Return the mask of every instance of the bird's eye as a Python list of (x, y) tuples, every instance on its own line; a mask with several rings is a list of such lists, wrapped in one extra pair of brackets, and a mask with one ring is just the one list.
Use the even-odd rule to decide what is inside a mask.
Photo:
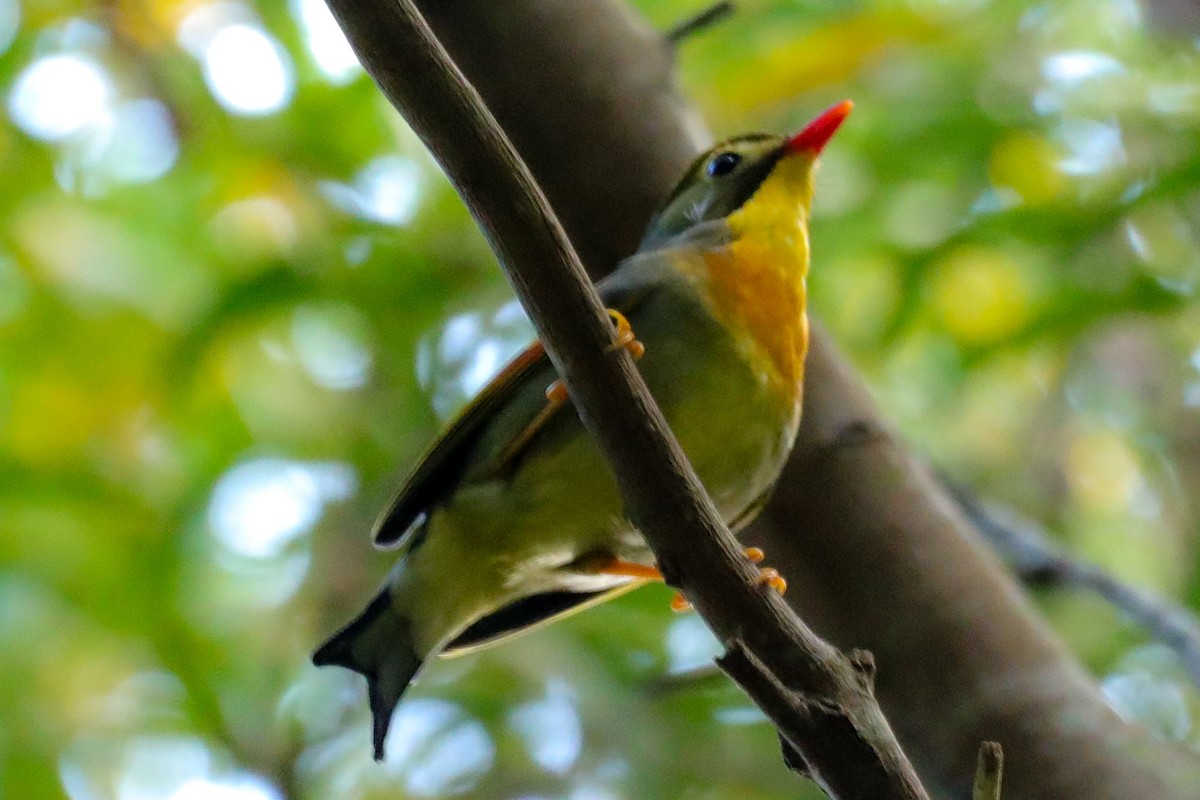
[(708, 164), (706, 170), (708, 176), (715, 178), (731, 173), (741, 160), (741, 156), (733, 152), (723, 152), (714, 157)]

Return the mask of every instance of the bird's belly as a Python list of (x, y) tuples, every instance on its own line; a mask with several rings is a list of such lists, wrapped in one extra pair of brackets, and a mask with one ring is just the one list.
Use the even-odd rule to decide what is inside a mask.
[[(612, 578), (594, 577), (595, 586), (581, 584), (589, 577), (566, 568), (592, 553), (607, 553), (622, 559), (650, 563), (654, 557), (626, 517), (612, 472), (573, 411), (567, 408), (532, 443), (512, 475), (460, 487), (450, 504), (438, 512), (453, 517), (453, 528), (472, 557), (496, 560), (494, 573), (524, 593), (554, 589), (584, 591), (609, 587)], [(725, 520), (733, 521), (771, 489), (790, 447), (798, 418), (795, 398), (782, 397), (768, 376), (759, 373), (734, 340), (712, 326), (711, 317), (676, 313), (640, 315), (634, 331), (647, 347), (639, 368), (684, 450)], [(656, 322), (661, 319), (672, 321), (670, 328)]]
[(778, 396), (764, 383), (738, 369), (712, 376), (670, 411), (668, 419), (690, 461), (724, 519), (731, 523), (765, 494), (775, 482), (795, 436), (797, 418), (791, 407), (783, 407)]

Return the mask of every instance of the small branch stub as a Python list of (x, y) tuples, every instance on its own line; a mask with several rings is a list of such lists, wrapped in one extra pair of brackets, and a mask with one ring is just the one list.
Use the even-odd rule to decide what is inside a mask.
[(723, 0), (712, 5), (695, 15), (679, 22), (666, 32), (664, 37), (669, 45), (676, 47), (691, 36), (721, 21), (731, 15), (736, 9), (734, 3), (729, 0)]
[(972, 800), (1000, 800), (1003, 765), (1003, 752), (1000, 744), (992, 741), (983, 741), (979, 749), (977, 760), (977, 766), (972, 796)]
[(869, 651), (861, 649), (853, 649), (846, 655), (849, 661), (865, 690), (873, 693), (876, 671), (876, 664), (873, 654)]

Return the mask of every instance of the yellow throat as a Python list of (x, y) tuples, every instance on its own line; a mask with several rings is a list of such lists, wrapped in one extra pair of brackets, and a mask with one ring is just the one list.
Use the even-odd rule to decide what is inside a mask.
[(784, 155), (752, 197), (726, 219), (732, 234), (732, 243), (705, 255), (715, 314), (741, 341), (752, 361), (757, 362), (765, 379), (788, 400), (799, 403), (808, 338), (806, 280), (809, 261), (807, 222), (812, 195), (813, 159), (802, 152)]

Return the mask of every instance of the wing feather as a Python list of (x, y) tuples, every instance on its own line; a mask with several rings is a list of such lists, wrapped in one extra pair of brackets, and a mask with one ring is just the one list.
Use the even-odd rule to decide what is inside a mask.
[(478, 395), (474, 397), (427, 452), (394, 497), (387, 510), (376, 523), (373, 534), (376, 546), (402, 548), (408, 544), (424, 522), (425, 512), (446, 490), (453, 488), (462, 473), (464, 457), (476, 439), (493, 409), (507, 399), (524, 378), (546, 362), (547, 358), (541, 342), (534, 342), (507, 364)]
[[(394, 497), (387, 510), (376, 523), (373, 534), (376, 546), (401, 549), (409, 546), (425, 522), (427, 512), (454, 491), (467, 466), (467, 456), (498, 408), (508, 401), (524, 382), (548, 365), (548, 359), (540, 342), (535, 342), (517, 356), (472, 400), (426, 453)], [(653, 289), (656, 277), (669, 267), (669, 257), (662, 251), (635, 256), (623, 262), (620, 268), (596, 285), (607, 308), (615, 309), (628, 316)]]

